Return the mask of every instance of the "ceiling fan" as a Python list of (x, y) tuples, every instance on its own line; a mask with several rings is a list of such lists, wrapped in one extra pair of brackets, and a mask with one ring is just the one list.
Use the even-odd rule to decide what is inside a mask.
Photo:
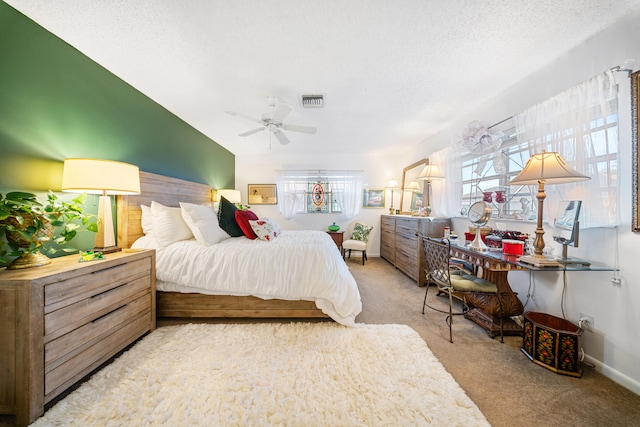
[(283, 145), (291, 143), (282, 130), (314, 134), (316, 133), (316, 128), (310, 126), (294, 125), (282, 123), (292, 110), (287, 104), (279, 103), (276, 96), (270, 96), (267, 98), (271, 111), (263, 114), (261, 119), (257, 119), (240, 113), (230, 111), (226, 111), (227, 114), (242, 117), (254, 122), (262, 124), (261, 126), (255, 129), (239, 134), (239, 136), (246, 137), (263, 131), (268, 129), (277, 139)]

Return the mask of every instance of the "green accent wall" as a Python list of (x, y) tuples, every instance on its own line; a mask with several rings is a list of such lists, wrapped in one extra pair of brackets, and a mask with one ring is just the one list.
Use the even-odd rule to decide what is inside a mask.
[(10, 190), (44, 191), (60, 189), (63, 159), (73, 157), (87, 157), (123, 161), (137, 165), (141, 170), (208, 184), (216, 188), (235, 188), (235, 156), (230, 152), (74, 48), (5, 3), (0, 2), (0, 192)]

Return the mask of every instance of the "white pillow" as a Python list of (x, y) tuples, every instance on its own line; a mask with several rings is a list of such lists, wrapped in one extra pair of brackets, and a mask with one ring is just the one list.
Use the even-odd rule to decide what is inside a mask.
[(230, 237), (220, 226), (218, 220), (217, 215), (214, 209), (207, 206), (180, 202), (182, 217), (198, 242), (209, 245), (215, 244)]
[(141, 226), (144, 234), (149, 236), (152, 232), (152, 220), (151, 207), (146, 205), (141, 205)]
[(149, 235), (145, 235), (135, 240), (131, 247), (133, 249), (158, 249), (158, 245), (156, 240), (153, 236)]
[(167, 207), (157, 202), (153, 201), (151, 204), (151, 211), (153, 235), (156, 239), (159, 247), (164, 247), (174, 242), (194, 238), (193, 234), (183, 219), (181, 213), (181, 208), (175, 207)]

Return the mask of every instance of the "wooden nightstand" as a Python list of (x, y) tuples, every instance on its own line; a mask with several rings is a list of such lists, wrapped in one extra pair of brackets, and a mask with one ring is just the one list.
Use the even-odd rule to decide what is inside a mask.
[(17, 427), (26, 426), (44, 413), (44, 406), (141, 336), (155, 328), (155, 250), (109, 253), (104, 260), (79, 263), (79, 254), (54, 259), (50, 265), (20, 270), (0, 270), (0, 367), (0, 414), (15, 414)]
[(326, 231), (331, 237), (337, 246), (340, 251), (342, 251), (342, 245), (343, 241), (344, 231), (338, 231), (334, 232), (330, 231)]

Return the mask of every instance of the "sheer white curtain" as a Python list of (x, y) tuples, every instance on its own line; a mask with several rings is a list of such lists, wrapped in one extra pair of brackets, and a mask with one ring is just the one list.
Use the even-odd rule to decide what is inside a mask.
[(306, 191), (307, 178), (299, 175), (295, 175), (284, 172), (278, 174), (277, 180), (278, 200), (278, 208), (283, 217), (290, 219), (298, 212), (304, 208)]
[(529, 156), (543, 151), (558, 152), (568, 164), (580, 172), (591, 177), (590, 180), (577, 183), (545, 186), (546, 195), (544, 215), (548, 218), (555, 218), (560, 200), (582, 200), (582, 216), (580, 225), (582, 228), (615, 225), (619, 223), (618, 194), (615, 184), (618, 158), (617, 103), (617, 89), (612, 72), (608, 71), (557, 95), (546, 101), (530, 108), (515, 117), (518, 145), (526, 144), (528, 151), (522, 151), (522, 164), (525, 164)]
[(357, 171), (323, 171), (319, 176), (318, 171), (281, 171), (278, 175), (277, 182), (279, 211), (286, 219), (290, 219), (299, 212), (304, 212), (306, 207), (306, 195), (308, 182), (321, 180), (328, 182), (333, 196), (339, 203), (342, 215), (347, 219), (355, 217), (359, 212), (362, 201), (362, 190), (363, 186), (361, 172)]
[(362, 202), (362, 191), (363, 187), (362, 178), (360, 174), (357, 175), (350, 175), (331, 177), (330, 176), (329, 181), (342, 209), (342, 215), (346, 219), (350, 219), (354, 217), (359, 213)]
[(433, 216), (453, 217), (460, 215), (461, 200), (463, 195), (462, 176), (461, 171), (462, 167), (461, 150), (454, 145), (429, 155), (429, 162), (440, 167), (445, 179), (432, 181), (431, 204), (433, 211)]

